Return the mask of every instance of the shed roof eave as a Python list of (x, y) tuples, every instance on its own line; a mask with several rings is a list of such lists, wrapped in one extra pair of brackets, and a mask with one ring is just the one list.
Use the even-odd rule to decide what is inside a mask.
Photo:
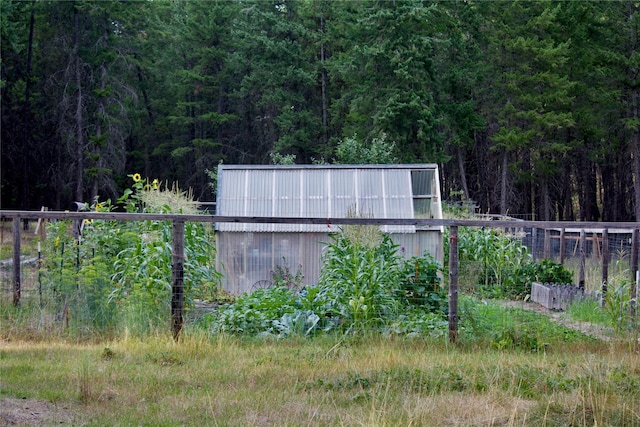
[(294, 165), (236, 165), (220, 164), (218, 168), (229, 170), (284, 170), (288, 169), (292, 170), (301, 169), (316, 169), (320, 170), (325, 169), (399, 169), (403, 170), (412, 169), (437, 169), (438, 165), (434, 163), (426, 163), (422, 164), (345, 164), (313, 165), (296, 164)]

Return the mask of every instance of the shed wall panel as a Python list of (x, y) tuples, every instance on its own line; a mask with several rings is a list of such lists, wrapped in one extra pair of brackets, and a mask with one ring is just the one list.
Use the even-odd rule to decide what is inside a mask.
[[(223, 288), (234, 295), (252, 290), (257, 283), (273, 281), (273, 271), (279, 266), (287, 266), (293, 275), (299, 270), (304, 274), (303, 285), (315, 285), (319, 279), (323, 252), (330, 237), (328, 233), (339, 231), (338, 219), (353, 216), (381, 218), (441, 218), (437, 165), (318, 165), (258, 166), (221, 165), (218, 172), (217, 214), (225, 216), (316, 218), (333, 218), (333, 224), (264, 224), (217, 223), (217, 265), (224, 275)], [(416, 230), (415, 226), (383, 226), (381, 230), (390, 234), (394, 242), (404, 249), (401, 253), (405, 258), (430, 254), (442, 263), (442, 227)]]
[[(287, 266), (292, 274), (296, 274), (299, 269), (304, 275), (303, 286), (310, 286), (318, 283), (322, 264), (322, 255), (326, 249), (326, 243), (331, 241), (330, 233), (249, 232), (217, 232), (218, 247), (217, 258), (217, 267), (224, 275), (222, 283), (223, 289), (235, 296), (250, 291), (260, 281), (273, 281), (273, 272), (277, 266)], [(442, 263), (443, 247), (441, 233), (432, 231), (423, 231), (416, 233), (394, 233), (389, 235), (399, 247), (399, 254), (407, 258), (429, 254)]]
[(277, 266), (283, 267), (287, 266), (292, 274), (296, 274), (299, 269), (304, 275), (303, 284), (306, 286), (316, 284), (319, 276), (320, 262), (324, 245), (328, 238), (326, 233), (255, 232), (251, 233), (231, 232), (224, 232), (217, 235), (218, 246), (217, 261), (218, 267), (223, 274), (223, 289), (232, 294), (237, 295), (250, 291), (260, 281), (273, 281), (273, 273)]

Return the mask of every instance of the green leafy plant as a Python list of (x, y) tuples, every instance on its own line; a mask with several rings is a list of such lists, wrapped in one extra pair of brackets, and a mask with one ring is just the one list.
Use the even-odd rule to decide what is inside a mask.
[(398, 247), (389, 236), (378, 231), (375, 238), (359, 239), (353, 236), (372, 236), (366, 233), (355, 233), (348, 228), (348, 232), (337, 233), (331, 236), (333, 241), (328, 244), (324, 257), (322, 270), (319, 282), (321, 289), (320, 296), (327, 316), (340, 318), (343, 325), (357, 330), (384, 324), (385, 320), (395, 315), (399, 307), (399, 302), (394, 295), (396, 287), (400, 280)]
[(533, 282), (560, 284), (568, 284), (573, 282), (573, 274), (562, 265), (549, 259), (544, 259), (540, 261), (535, 262), (528, 260), (520, 264), (509, 274), (505, 276), (503, 283), (497, 296), (512, 299), (523, 299), (531, 293), (531, 286)]
[(528, 248), (521, 243), (519, 235), (506, 233), (500, 229), (469, 227), (459, 227), (458, 242), (461, 284), (466, 284), (474, 287), (479, 285), (486, 289), (491, 287), (495, 288), (495, 292), (499, 293), (504, 280), (519, 266), (530, 259)]
[[(43, 277), (43, 289), (50, 291), (57, 319), (63, 317), (79, 328), (109, 331), (121, 328), (142, 333), (158, 327), (165, 327), (170, 307), (172, 251), (172, 224), (167, 221), (149, 221), (125, 222), (105, 220), (86, 221), (79, 223), (65, 220), (52, 223), (48, 230), (49, 237), (45, 246), (45, 265)], [(188, 307), (193, 298), (213, 299), (219, 287), (220, 273), (215, 270), (215, 248), (213, 244), (213, 231), (206, 228), (202, 223), (185, 223), (184, 242), (185, 255), (184, 270), (185, 299)], [(128, 212), (187, 213), (195, 214), (197, 210), (188, 193), (181, 192), (177, 187), (163, 188), (157, 180), (144, 180), (137, 174), (132, 174), (133, 184), (117, 202)], [(107, 213), (116, 207), (108, 200), (101, 202), (96, 199), (89, 209)], [(80, 229), (81, 234), (71, 232)]]
[(448, 327), (448, 321), (442, 317), (442, 313), (433, 312), (418, 306), (405, 306), (398, 315), (390, 321), (387, 332), (392, 335), (414, 336), (443, 337), (446, 335)]
[(277, 165), (295, 165), (296, 155), (294, 154), (282, 154), (278, 152), (270, 152), (269, 155), (272, 164)]
[[(521, 242), (521, 235), (514, 233), (507, 233), (500, 229), (471, 227), (460, 227), (458, 243), (460, 272), (459, 277), (460, 283), (470, 288), (473, 292), (486, 298), (498, 298), (523, 299), (530, 293), (531, 283), (535, 281), (547, 283), (571, 283), (573, 279), (572, 273), (561, 265), (547, 259), (538, 262), (534, 262), (527, 247)], [(445, 248), (445, 259), (448, 259), (448, 244)]]
[(310, 310), (296, 310), (292, 313), (285, 313), (280, 319), (273, 322), (274, 329), (277, 331), (279, 337), (296, 336), (308, 336), (314, 333), (317, 329), (320, 319), (320, 317), (314, 312)]
[(444, 308), (447, 304), (447, 296), (445, 291), (441, 285), (441, 266), (430, 253), (422, 256), (415, 256), (405, 260), (402, 266), (402, 272), (403, 278), (398, 289), (400, 298), (410, 304), (422, 306), (428, 310), (434, 312), (444, 312)]
[[(203, 323), (213, 333), (225, 333), (255, 335), (261, 333), (276, 333), (278, 326), (283, 327), (282, 318), (287, 314), (292, 314), (297, 310), (296, 303), (297, 297), (293, 291), (286, 287), (276, 286), (264, 289), (258, 289), (251, 293), (247, 293), (237, 298), (235, 303), (222, 307), (216, 312), (205, 316)], [(274, 324), (274, 320), (280, 320), (281, 324)]]
[(395, 143), (386, 140), (387, 136), (383, 133), (379, 138), (374, 138), (370, 141), (363, 141), (358, 139), (357, 134), (340, 140), (336, 148), (336, 156), (335, 163), (346, 164), (387, 164), (396, 163), (397, 159), (394, 154), (396, 147)]
[(562, 265), (549, 259), (544, 259), (535, 263), (534, 275), (537, 282), (545, 283), (564, 284), (569, 284), (573, 282), (573, 274)]

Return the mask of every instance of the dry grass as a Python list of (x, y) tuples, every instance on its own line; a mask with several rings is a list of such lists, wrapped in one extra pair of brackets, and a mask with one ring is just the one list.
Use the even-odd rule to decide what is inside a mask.
[(150, 212), (166, 212), (169, 208), (172, 213), (195, 214), (199, 213), (197, 204), (192, 202), (194, 199), (192, 190), (183, 191), (178, 187), (177, 183), (173, 183), (170, 187), (169, 182), (165, 182), (164, 189), (152, 190), (141, 192), (141, 198), (144, 205)]
[(4, 342), (0, 344), (0, 360), (2, 369), (0, 398), (25, 398), (51, 402), (72, 412), (67, 418), (91, 425), (232, 425), (277, 426), (294, 425), (395, 426), (399, 425), (446, 426), (628, 425), (640, 425), (640, 360), (635, 346), (603, 344), (567, 348), (551, 354), (531, 354), (457, 348), (438, 342), (378, 338), (351, 340), (333, 338), (293, 341), (266, 341), (192, 335), (175, 344), (168, 335), (144, 339), (125, 338), (97, 345), (82, 345), (59, 342), (40, 343)]
[[(499, 351), (481, 344), (453, 347), (439, 340), (325, 337), (312, 340), (271, 341), (217, 337), (191, 332), (176, 344), (168, 334), (136, 339), (126, 335), (113, 340), (89, 344), (70, 343), (56, 330), (54, 320), (41, 316), (34, 318), (15, 319), (15, 330), (6, 322), (0, 330), (0, 390), (0, 424), (22, 420), (24, 424), (150, 425), (355, 426), (640, 426), (640, 351), (636, 342), (580, 343), (554, 347), (552, 352)], [(31, 330), (33, 341), (27, 341)]]

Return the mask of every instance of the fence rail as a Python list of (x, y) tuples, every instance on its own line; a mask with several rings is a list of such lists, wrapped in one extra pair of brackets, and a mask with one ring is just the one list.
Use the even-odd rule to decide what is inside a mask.
[(583, 222), (561, 221), (529, 221), (501, 219), (431, 219), (409, 218), (396, 219), (390, 218), (367, 218), (355, 217), (351, 218), (291, 217), (224, 216), (200, 214), (164, 214), (142, 213), (105, 212), (30, 211), (0, 210), (0, 219), (26, 219), (30, 220), (47, 219), (88, 219), (126, 221), (153, 220), (214, 223), (219, 222), (244, 223), (314, 224), (349, 225), (392, 225), (439, 226), (460, 226), (506, 228), (569, 229), (588, 229), (592, 230), (617, 229), (629, 230), (640, 229), (640, 222)]
[[(71, 220), (80, 221), (88, 219), (94, 220), (127, 221), (172, 221), (173, 229), (171, 322), (174, 339), (178, 339), (184, 323), (184, 225), (188, 222), (211, 223), (323, 224), (332, 225), (410, 225), (420, 227), (449, 227), (450, 250), (449, 265), (449, 338), (452, 342), (456, 341), (458, 316), (458, 227), (477, 227), (511, 229), (531, 229), (531, 237), (534, 241), (542, 235), (545, 255), (549, 250), (551, 238), (560, 238), (561, 262), (565, 251), (567, 229), (579, 233), (576, 239), (576, 249), (580, 251), (580, 260), (579, 284), (584, 284), (584, 269), (586, 253), (587, 231), (592, 235), (591, 239), (602, 242), (602, 294), (607, 292), (609, 251), (608, 246), (609, 234), (613, 231), (631, 233), (631, 249), (630, 264), (632, 276), (631, 280), (636, 281), (638, 266), (638, 246), (640, 222), (580, 222), (558, 221), (529, 221), (498, 219), (463, 220), (459, 219), (392, 219), (370, 218), (310, 218), (288, 217), (263, 217), (169, 214), (102, 212), (22, 211), (1, 210), (0, 221), (11, 220), (13, 233), (13, 272), (12, 277), (13, 299), (14, 305), (19, 305), (21, 292), (20, 247), (21, 220)], [(637, 298), (636, 286), (632, 286), (633, 298)], [(556, 231), (560, 234), (553, 237), (550, 231)]]

